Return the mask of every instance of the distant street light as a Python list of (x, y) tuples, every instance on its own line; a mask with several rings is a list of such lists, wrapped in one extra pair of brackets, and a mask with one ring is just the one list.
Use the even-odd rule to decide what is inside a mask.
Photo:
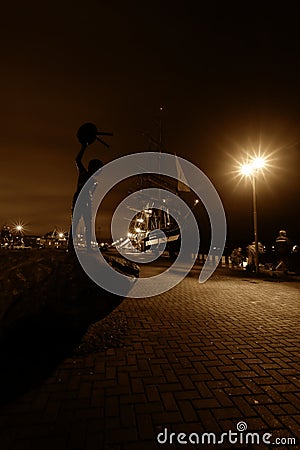
[(12, 231), (16, 234), (18, 235), (22, 235), (26, 229), (25, 225), (20, 221), (16, 223), (13, 223)]
[(259, 172), (265, 167), (266, 163), (265, 159), (262, 157), (254, 157), (251, 161), (241, 165), (240, 170), (241, 175), (246, 176), (251, 178), (252, 185), (253, 203), (253, 219), (254, 229), (255, 251), (255, 269), (257, 275), (259, 272), (259, 266), (258, 243), (258, 235), (257, 214), (257, 210), (256, 187), (256, 177)]

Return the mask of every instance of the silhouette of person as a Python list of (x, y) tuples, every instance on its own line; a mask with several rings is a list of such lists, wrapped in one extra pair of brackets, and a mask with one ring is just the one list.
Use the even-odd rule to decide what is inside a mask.
[(242, 248), (240, 247), (236, 248), (234, 248), (230, 256), (231, 261), (232, 263), (232, 267), (237, 267), (241, 266), (243, 261)]
[[(252, 244), (250, 244), (246, 247), (248, 259), (248, 264), (247, 262), (246, 270), (249, 272), (254, 272), (256, 269), (256, 254), (255, 241), (253, 241)], [(264, 248), (260, 241), (259, 243), (258, 241), (258, 254), (259, 256), (264, 253)]]
[(96, 171), (103, 167), (103, 164), (101, 160), (95, 159), (90, 160), (88, 165), (88, 169), (85, 168), (82, 162), (83, 155), (89, 143), (84, 143), (81, 148), (75, 160), (78, 171), (78, 176), (77, 189), (73, 197), (72, 206), (72, 223), (70, 231), (68, 245), (68, 249), (74, 249), (72, 232), (73, 226), (77, 229), (81, 217), (83, 218), (85, 229), (86, 247), (91, 249), (92, 233), (92, 215), (91, 211), (92, 203), (91, 205), (93, 191), (96, 187), (97, 183), (95, 180), (94, 184), (93, 189), (89, 191), (84, 199), (84, 208), (76, 212), (76, 216), (74, 216), (74, 210), (76, 202), (80, 193), (82, 189), (86, 183), (92, 176)]
[(291, 242), (287, 236), (287, 234), (285, 230), (279, 230), (279, 235), (276, 239), (275, 244), (275, 250), (277, 255), (279, 259), (279, 262), (275, 270), (280, 270), (278, 269), (283, 268), (284, 271), (288, 271), (289, 262), (289, 258), (291, 250)]

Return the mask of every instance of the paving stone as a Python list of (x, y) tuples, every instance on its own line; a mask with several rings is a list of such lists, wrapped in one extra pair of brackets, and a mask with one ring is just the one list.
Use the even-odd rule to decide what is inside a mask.
[(120, 405), (119, 398), (114, 396), (115, 397), (110, 396), (109, 397), (105, 399), (105, 416), (110, 417), (119, 416), (119, 407)]
[(195, 410), (191, 402), (187, 400), (177, 401), (178, 407), (179, 409), (185, 422), (195, 422), (197, 419), (197, 415)]
[(148, 439), (152, 441), (155, 435), (154, 432), (154, 428), (152, 418), (150, 414), (139, 414), (137, 418), (138, 428), (139, 438), (143, 441)]
[(134, 410), (134, 405), (122, 404), (120, 406), (120, 418), (122, 427), (135, 427), (136, 425), (136, 416)]
[[(156, 449), (156, 434), (166, 427), (174, 432), (224, 432), (235, 429), (238, 421), (246, 421), (249, 430), (257, 432), (270, 432), (275, 436), (296, 436), (300, 444), (299, 344), (298, 335), (300, 288), (298, 283), (271, 283), (250, 278), (246, 275), (242, 278), (234, 277), (221, 267), (207, 283), (199, 285), (195, 272), (170, 291), (152, 298), (124, 300), (116, 310), (127, 318), (127, 331), (120, 348), (110, 348), (85, 356), (67, 358), (46, 379), (19, 398), (0, 408), (0, 422), (1, 450), (53, 449), (72, 450), (115, 450)], [(183, 448), (176, 445), (171, 448)]]

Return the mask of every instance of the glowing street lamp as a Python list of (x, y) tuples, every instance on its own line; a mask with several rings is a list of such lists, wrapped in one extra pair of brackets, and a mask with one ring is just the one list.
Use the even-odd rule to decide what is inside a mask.
[(246, 176), (250, 176), (253, 172), (253, 165), (246, 163), (248, 164), (243, 164), (241, 167), (240, 171), (242, 175)]
[(256, 157), (252, 162), (252, 167), (255, 169), (253, 170), (257, 169), (261, 169), (265, 167), (266, 163), (265, 159), (262, 157)]
[(25, 225), (20, 221), (16, 223), (13, 223), (13, 225), (12, 229), (14, 233), (18, 235), (22, 235), (26, 229)]
[(245, 164), (241, 165), (240, 170), (241, 175), (246, 176), (251, 178), (252, 185), (253, 203), (253, 220), (254, 230), (255, 252), (255, 264), (256, 274), (260, 273), (259, 272), (259, 266), (258, 243), (258, 235), (257, 214), (257, 210), (256, 187), (256, 175), (265, 167), (266, 163), (265, 159), (262, 157), (255, 157), (249, 162)]
[(251, 161), (241, 165), (240, 171), (242, 175), (247, 176), (253, 176), (257, 171), (261, 170), (265, 167), (266, 163), (265, 159), (262, 157), (256, 157)]

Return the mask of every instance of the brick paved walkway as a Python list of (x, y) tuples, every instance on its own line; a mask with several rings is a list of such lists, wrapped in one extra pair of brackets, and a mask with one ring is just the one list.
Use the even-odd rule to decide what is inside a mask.
[[(300, 416), (299, 333), (300, 283), (282, 283), (231, 277), (220, 269), (205, 285), (199, 285), (195, 271), (179, 285), (165, 294), (147, 299), (127, 299), (111, 314), (125, 314), (129, 328), (122, 347), (109, 349), (80, 358), (69, 358), (42, 384), (0, 410), (0, 450), (45, 450), (156, 449), (156, 435), (167, 428), (169, 432), (188, 433), (217, 432), (219, 439), (221, 432), (236, 431), (237, 422), (246, 421), (249, 431), (272, 434), (272, 442), (278, 437), (295, 437), (300, 444)], [(252, 448), (252, 445), (177, 445), (159, 445), (158, 448)], [(300, 448), (298, 445), (282, 445), (276, 448)], [(262, 444), (253, 448), (273, 448)]]

